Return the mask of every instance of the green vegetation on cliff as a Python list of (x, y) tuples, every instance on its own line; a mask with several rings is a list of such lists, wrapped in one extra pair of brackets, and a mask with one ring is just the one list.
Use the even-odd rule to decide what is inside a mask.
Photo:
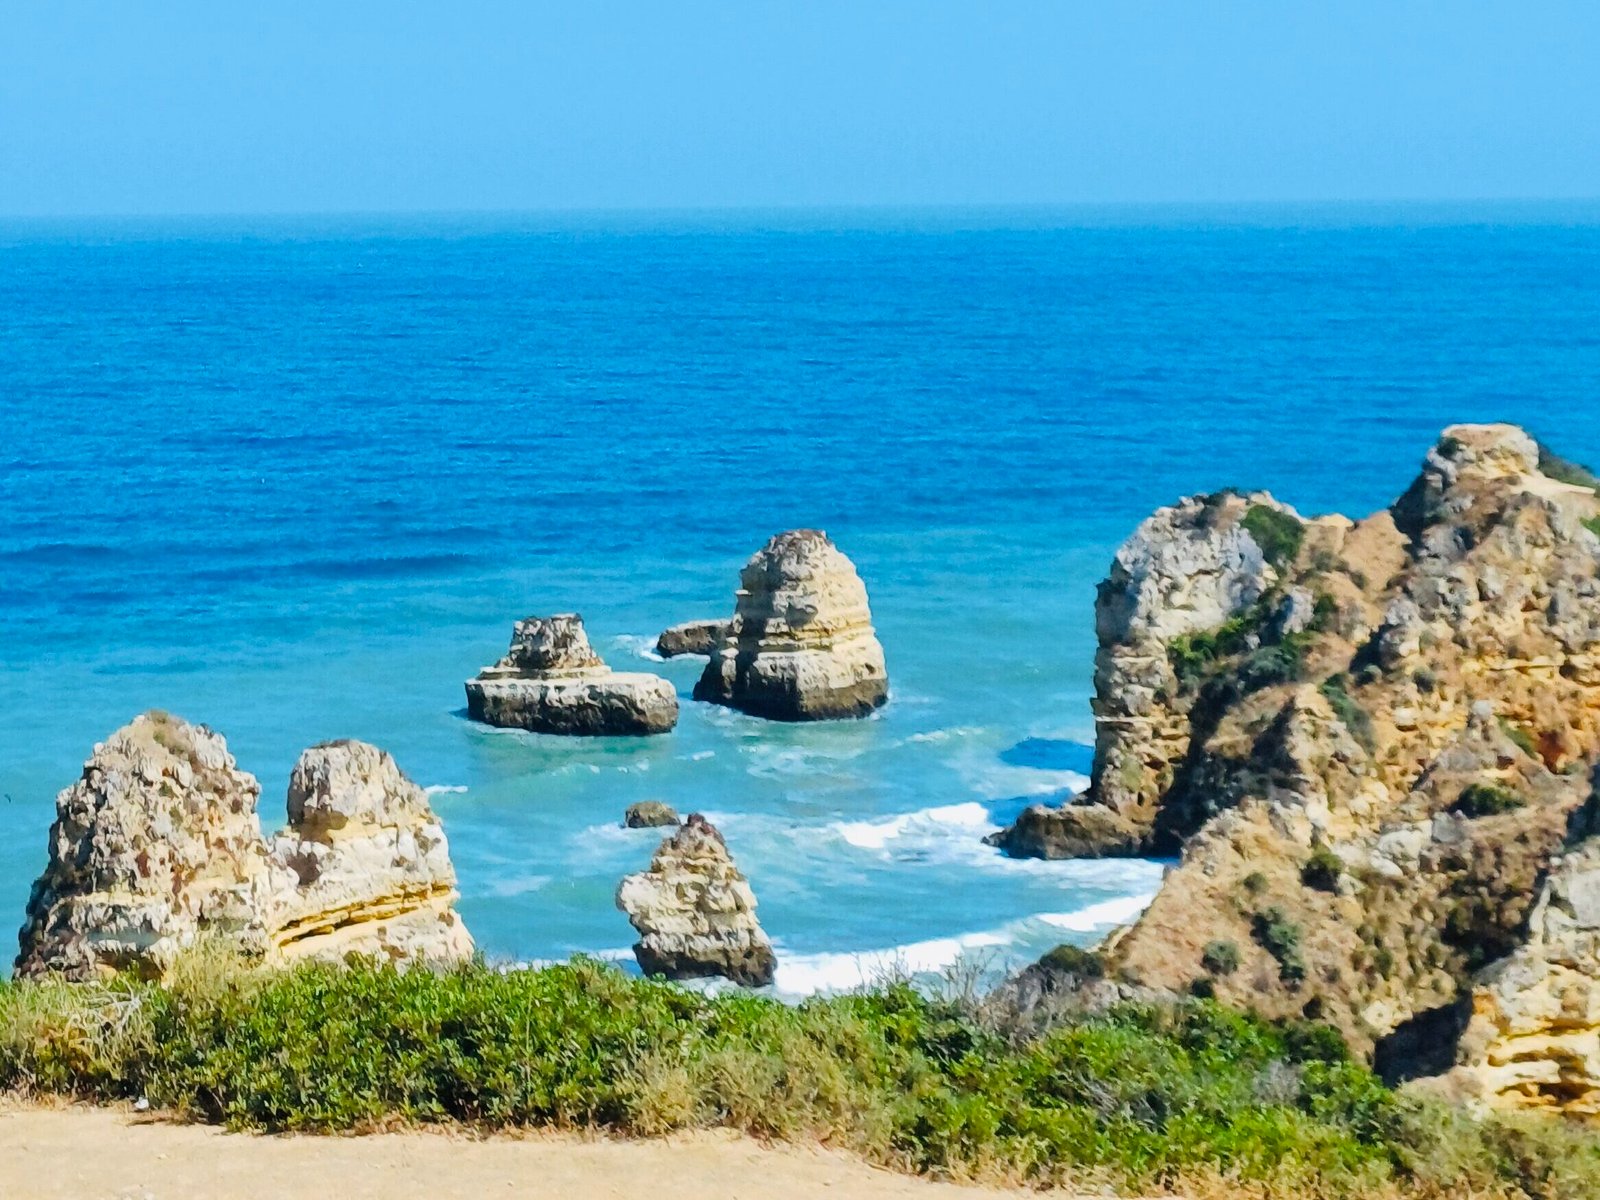
[(637, 980), (594, 962), (503, 972), (475, 964), (442, 973), (314, 966), (250, 973), (197, 956), (162, 986), (122, 979), (105, 985), (0, 984), (0, 1088), (107, 1101), (142, 1097), (177, 1114), (239, 1127), (332, 1132), (408, 1122), (462, 1122), (483, 1128), (552, 1126), (650, 1136), (687, 1128), (728, 1127), (763, 1137), (824, 1140), (892, 1166), (952, 1177), (1101, 1184), (1143, 1191), (1228, 1183), (1228, 1195), (1327, 1197), (1396, 1195), (1569, 1196), (1600, 1184), (1596, 1144), (1557, 1127), (1470, 1121), (1387, 1090), (1325, 1026), (1266, 1023), (1203, 1001), (1164, 1007), (1123, 1005), (1094, 1016), (1047, 1015), (974, 999), (933, 1000), (903, 985), (792, 1006), (744, 993), (710, 997), (667, 984)]

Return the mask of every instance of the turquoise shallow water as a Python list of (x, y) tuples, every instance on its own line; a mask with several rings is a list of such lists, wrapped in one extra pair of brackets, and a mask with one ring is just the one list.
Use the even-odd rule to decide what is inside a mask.
[[(1156, 863), (1014, 863), (981, 846), (981, 835), (1032, 798), (1074, 787), (1088, 767), (1093, 588), (1117, 543), (1150, 508), (1191, 490), (1262, 485), (1305, 510), (1371, 511), (1400, 492), (1438, 429), (1455, 419), (1519, 419), (1573, 458), (1600, 460), (1600, 218), (1588, 209), (1359, 210), (721, 219), (456, 220), (0, 226), (0, 919), (16, 924), (44, 851), (54, 792), (72, 780), (93, 743), (142, 708), (161, 706), (218, 728), (264, 785), (263, 818), (273, 824), (298, 749), (331, 736), (381, 743), (434, 795), (452, 841), (468, 923), (491, 956), (526, 960), (624, 949), (632, 932), (610, 901), (619, 876), (646, 863), (656, 835), (616, 827), (626, 804), (652, 796), (714, 816), (755, 885), (789, 992), (847, 984), (890, 961), (937, 967), (963, 951), (993, 963), (1015, 961), (1127, 918), (1160, 879)], [(698, 662), (650, 663), (646, 649), (662, 625), (728, 612), (738, 566), (771, 532), (798, 525), (823, 526), (859, 564), (889, 657), (894, 700), (872, 721), (780, 727), (686, 702)], [(680, 729), (650, 742), (563, 741), (476, 728), (462, 718), (461, 680), (502, 652), (515, 617), (575, 608), (613, 666), (664, 672), (686, 698)]]

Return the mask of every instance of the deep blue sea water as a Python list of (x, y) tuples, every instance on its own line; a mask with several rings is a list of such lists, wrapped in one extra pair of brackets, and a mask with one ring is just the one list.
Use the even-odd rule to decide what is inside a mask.
[[(263, 822), (279, 822), (288, 770), (302, 747), (338, 735), (377, 741), (429, 788), (451, 836), (468, 924), (492, 957), (526, 959), (622, 950), (632, 933), (611, 899), (618, 877), (647, 863), (656, 835), (617, 828), (624, 806), (650, 796), (714, 816), (753, 882), (790, 991), (847, 983), (889, 950), (911, 967), (945, 964), (958, 950), (1013, 961), (1127, 918), (1160, 878), (1156, 863), (1011, 863), (979, 841), (1031, 798), (1071, 788), (1088, 766), (1093, 589), (1116, 545), (1154, 505), (1224, 485), (1264, 486), (1305, 511), (1372, 511), (1402, 491), (1440, 427), (1457, 420), (1516, 419), (1574, 458), (1600, 461), (1600, 208), (1507, 208), (610, 217), (0, 225), (0, 925), (19, 925), (29, 883), (42, 865), (53, 802), (97, 740), (142, 709), (159, 706), (217, 727), (264, 785)], [(665, 624), (729, 612), (738, 565), (773, 532), (800, 525), (824, 527), (859, 564), (888, 655), (895, 698), (875, 720), (807, 727), (773, 725), (687, 702), (699, 662), (648, 663), (643, 650)], [(661, 670), (686, 698), (678, 731), (646, 742), (565, 741), (477, 728), (463, 719), (461, 681), (502, 652), (516, 617), (577, 609), (614, 667)]]

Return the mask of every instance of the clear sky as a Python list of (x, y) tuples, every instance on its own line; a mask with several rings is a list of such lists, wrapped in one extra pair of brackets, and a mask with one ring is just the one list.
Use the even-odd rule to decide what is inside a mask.
[(0, 8), (0, 213), (36, 215), (892, 205), (1600, 196), (1600, 0), (1166, 0), (921, 0), (490, 2), (486, 0), (265, 0), (7, 0)]

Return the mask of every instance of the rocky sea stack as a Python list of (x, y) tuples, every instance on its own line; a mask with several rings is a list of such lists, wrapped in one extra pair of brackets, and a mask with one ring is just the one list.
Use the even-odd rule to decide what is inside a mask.
[(532, 617), (516, 622), (508, 654), (465, 684), (470, 718), (484, 723), (544, 733), (587, 736), (646, 735), (669, 732), (677, 722), (679, 705), (671, 682), (649, 673), (622, 673), (611, 670), (590, 646), (580, 615), (562, 614), (548, 617)]
[(756, 900), (745, 877), (734, 865), (720, 832), (697, 812), (659, 846), (647, 871), (625, 877), (618, 890), (617, 904), (641, 936), (633, 951), (644, 974), (677, 979), (724, 977), (746, 986), (759, 987), (773, 982), (776, 964), (773, 948), (755, 916)]
[(734, 619), (714, 649), (694, 692), (694, 699), (723, 704), (771, 720), (800, 721), (861, 717), (871, 713), (888, 699), (888, 681), (883, 650), (873, 630), (866, 589), (850, 560), (819, 530), (796, 530), (774, 536), (742, 569)]
[(1600, 1116), (1600, 809), (1594, 785), (1600, 740), (1600, 482), (1510, 425), (1462, 425), (1446, 430), (1413, 486), (1389, 509), (1356, 523), (1338, 516), (1305, 520), (1264, 494), (1201, 496), (1155, 513), (1120, 550), (1097, 602), (1096, 755), (1090, 790), (1060, 808), (1034, 808), (998, 839), (1013, 854), (1182, 854), (1145, 915), (1104, 947), (1103, 966), (1117, 978), (1169, 991), (1195, 990), (1274, 1015), (1330, 1020), (1392, 1080), (1436, 1076), (1432, 1086), (1499, 1105)]
[(261, 836), (256, 807), (261, 788), (253, 776), (239, 770), (221, 735), (162, 713), (147, 713), (96, 747), (79, 781), (59, 794), (48, 865), (32, 889), (16, 967), (18, 976), (56, 975), (87, 981), (122, 971), (159, 977), (180, 951), (204, 938), (222, 939), (249, 957), (268, 962), (364, 955), (400, 962), (450, 963), (471, 957), (472, 940), (454, 910), (455, 879), (442, 829), (421, 790), (403, 776), (387, 753), (361, 742), (337, 742), (307, 750), (295, 769), (288, 798), (289, 826), (269, 840)]

